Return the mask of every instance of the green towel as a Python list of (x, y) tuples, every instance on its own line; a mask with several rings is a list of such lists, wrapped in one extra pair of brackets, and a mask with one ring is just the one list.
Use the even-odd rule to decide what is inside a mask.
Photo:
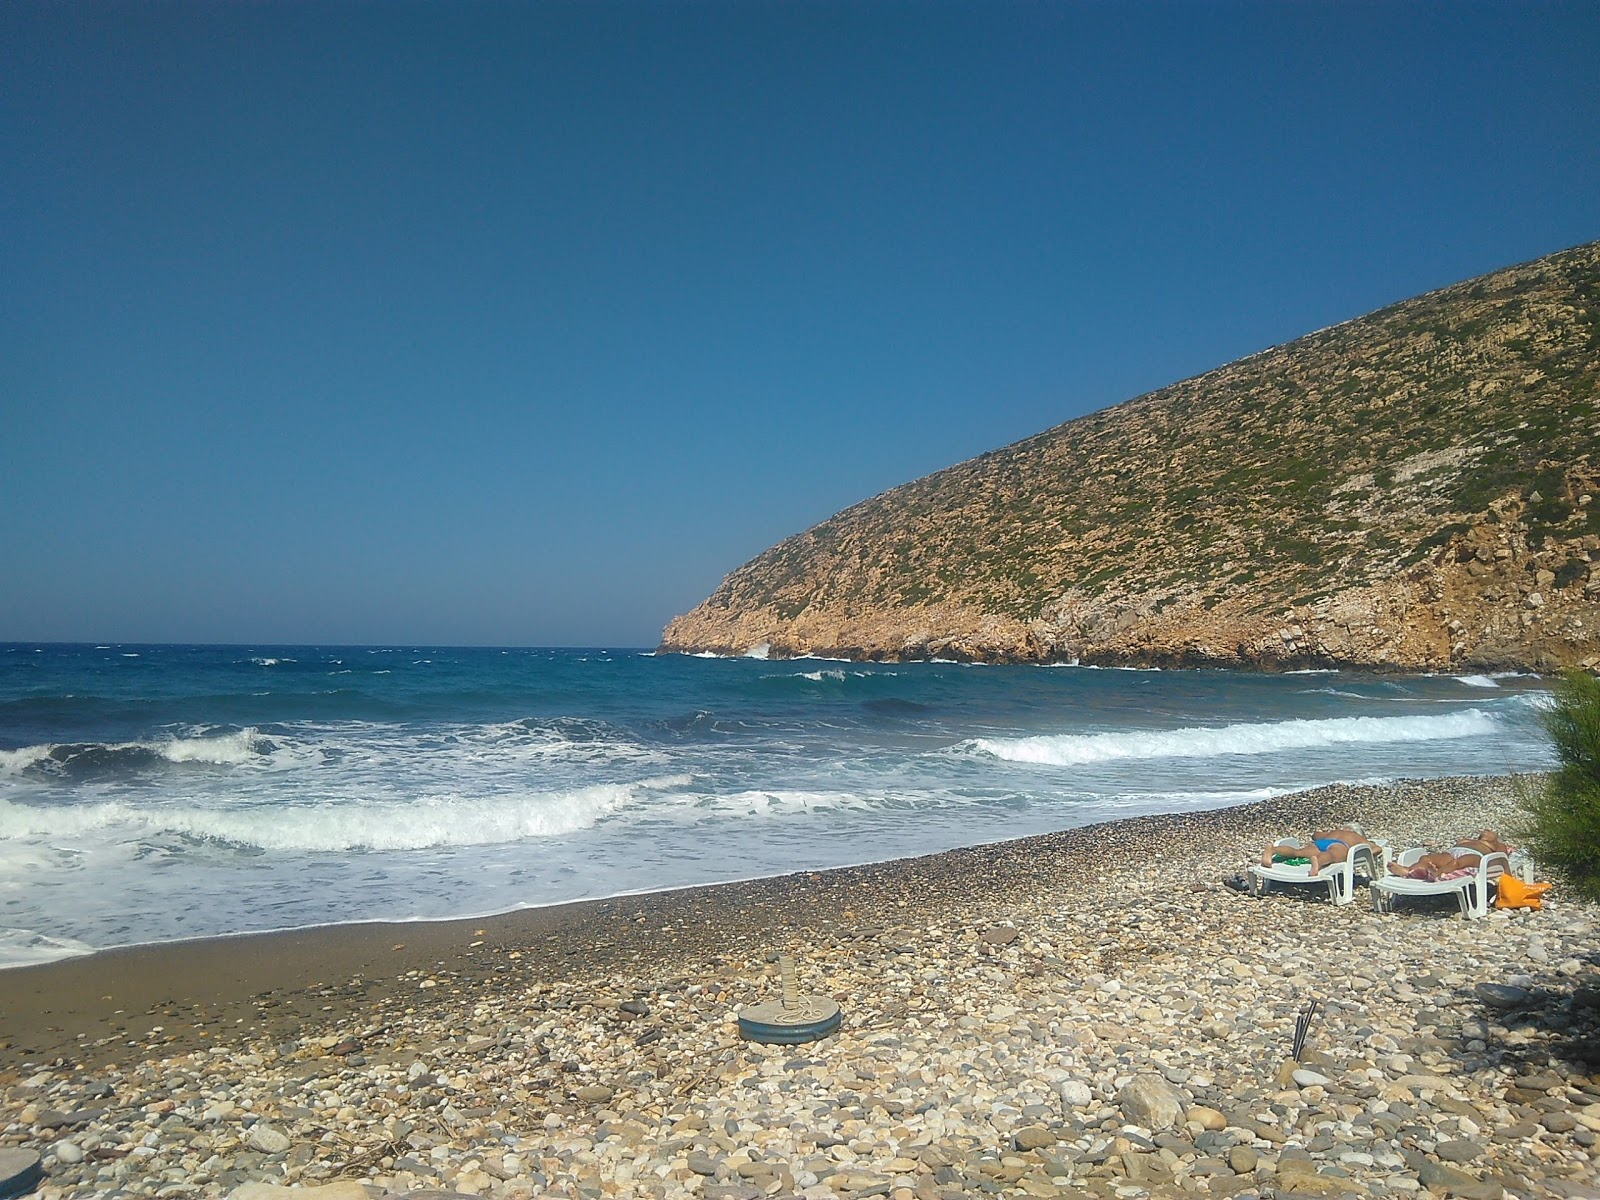
[(1309, 865), (1312, 861), (1309, 857), (1305, 857), (1280, 854), (1275, 854), (1273, 857), (1273, 863), (1281, 863), (1287, 865)]

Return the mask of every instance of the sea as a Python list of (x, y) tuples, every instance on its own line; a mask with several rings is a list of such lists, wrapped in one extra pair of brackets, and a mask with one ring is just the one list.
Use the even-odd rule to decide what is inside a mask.
[(1536, 676), (1292, 673), (709, 658), (624, 649), (0, 644), (0, 966), (16, 966), (118, 946), (334, 923), (448, 918), (912, 856), (1137, 815), (1223, 808), (1332, 782), (1535, 771), (1554, 763), (1537, 718), (1549, 684)]

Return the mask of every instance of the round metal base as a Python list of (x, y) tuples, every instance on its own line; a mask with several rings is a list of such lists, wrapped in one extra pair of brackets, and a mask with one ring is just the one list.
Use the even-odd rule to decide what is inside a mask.
[(758, 1003), (741, 1010), (738, 1019), (739, 1032), (745, 1039), (768, 1044), (795, 1044), (818, 1040), (837, 1030), (842, 1022), (842, 1014), (838, 1004), (824, 997), (807, 996), (799, 998), (798, 1003), (790, 1008), (779, 1002)]
[(13, 1197), (31, 1190), (43, 1177), (40, 1155), (35, 1151), (18, 1148), (0, 1149), (0, 1197)]

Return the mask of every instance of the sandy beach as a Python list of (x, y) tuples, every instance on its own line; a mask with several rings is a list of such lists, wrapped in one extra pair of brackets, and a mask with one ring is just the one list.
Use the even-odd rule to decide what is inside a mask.
[[(1463, 923), (1447, 899), (1377, 915), (1365, 898), (1339, 909), (1308, 888), (1255, 900), (1221, 886), (1277, 834), (1357, 821), (1404, 847), (1516, 820), (1510, 779), (1329, 787), (1236, 809), (1137, 819), (880, 865), (524, 911), (474, 921), (344, 926), (114, 951), (0, 974), (0, 1147), (42, 1155), (44, 1196), (268, 1194), (287, 1186), (310, 1198), (448, 1191), (493, 1196), (827, 1196), (1393, 1194), (1598, 1197), (1594, 1141), (1600, 1129), (1600, 911), (1557, 893), (1547, 909)], [(803, 991), (835, 998), (845, 1013), (841, 1032), (805, 1047), (764, 1047), (738, 1038), (737, 1010), (777, 995), (776, 954), (796, 957)], [(1290, 1059), (1295, 1017), (1317, 1000), (1300, 1063)]]

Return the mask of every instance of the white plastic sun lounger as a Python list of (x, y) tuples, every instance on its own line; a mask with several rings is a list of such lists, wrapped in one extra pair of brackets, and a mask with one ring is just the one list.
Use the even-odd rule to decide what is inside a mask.
[[(1495, 852), (1484, 855), (1478, 867), (1469, 874), (1456, 878), (1432, 881), (1387, 874), (1374, 878), (1371, 891), (1374, 908), (1380, 913), (1393, 911), (1395, 900), (1402, 897), (1436, 896), (1454, 894), (1458, 902), (1463, 919), (1481, 918), (1487, 916), (1490, 886), (1509, 868), (1509, 858), (1505, 853)], [(1412, 866), (1429, 851), (1421, 847), (1402, 851), (1395, 861), (1402, 866)]]
[(1271, 884), (1318, 885), (1328, 888), (1330, 901), (1336, 905), (1347, 905), (1354, 900), (1355, 877), (1358, 872), (1372, 879), (1379, 878), (1388, 858), (1380, 846), (1369, 841), (1352, 845), (1345, 861), (1324, 868), (1312, 876), (1310, 864), (1294, 865), (1278, 862), (1266, 867), (1256, 864), (1249, 866), (1249, 880), (1252, 894), (1259, 897), (1265, 894)]

